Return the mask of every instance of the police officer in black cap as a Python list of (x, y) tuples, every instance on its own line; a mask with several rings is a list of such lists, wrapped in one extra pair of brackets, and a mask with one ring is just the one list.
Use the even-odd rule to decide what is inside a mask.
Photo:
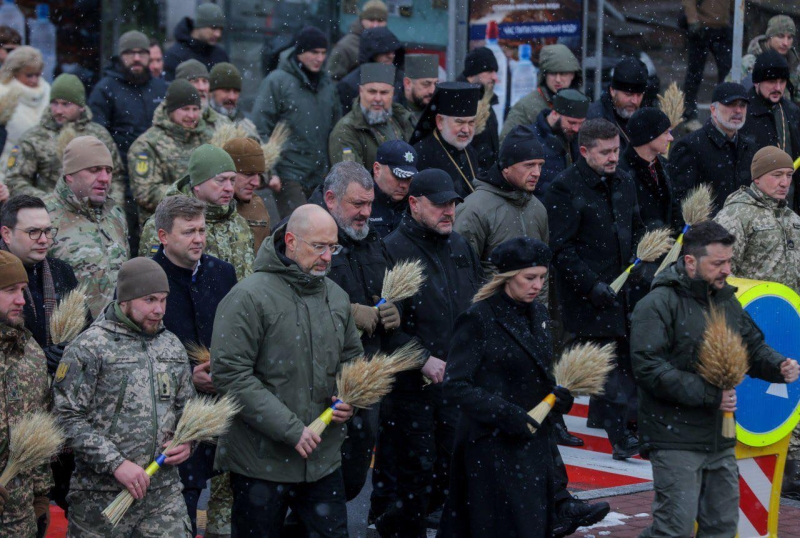
[(603, 93), (600, 100), (592, 103), (587, 114), (587, 119), (604, 118), (617, 126), (620, 130), (620, 153), (624, 152), (629, 142), (627, 127), (628, 121), (641, 106), (647, 86), (648, 76), (647, 66), (638, 59), (633, 57), (625, 57), (615, 66), (610, 85), (607, 91)]
[[(458, 410), (444, 401), (441, 388), (455, 319), (470, 306), (472, 298), (482, 282), (483, 275), (476, 255), (465, 239), (453, 230), (456, 203), (462, 200), (448, 174), (440, 169), (428, 169), (417, 174), (411, 183), (409, 194), (409, 211), (404, 215), (399, 227), (384, 240), (391, 261), (420, 260), (425, 267), (426, 280), (417, 294), (403, 302), (400, 331), (419, 340), (430, 355), (422, 369), (399, 374), (392, 391), (381, 403), (381, 423), (378, 440), (378, 455), (385, 444), (393, 447), (396, 459), (396, 496), (391, 502), (372, 506), (376, 527), (382, 537), (394, 536), (415, 537), (425, 536), (425, 520), (427, 513), (442, 506), (448, 482), (447, 471), (450, 463)], [(380, 477), (372, 483), (380, 485)]]
[(416, 150), (419, 158), (418, 169), (436, 168), (445, 171), (452, 179), (455, 190), (462, 198), (474, 191), (473, 183), (480, 171), (477, 151), (471, 145), (475, 132), (475, 118), (482, 93), (481, 86), (462, 82), (446, 82), (438, 85), (436, 92), (420, 118), (410, 142)]
[(498, 104), (498, 98), (494, 93), (494, 88), (498, 81), (498, 65), (493, 53), (487, 47), (479, 47), (470, 51), (466, 56), (463, 71), (456, 80), (476, 84), (480, 84), (483, 88), (483, 92), (492, 92), (489, 110), (489, 116), (484, 125), (476, 126), (476, 133), (471, 144), (478, 154), (479, 167), (483, 170), (487, 170), (496, 160), (500, 149), (498, 120), (493, 106)]
[(375, 185), (375, 198), (372, 205), (372, 211), (369, 221), (370, 226), (383, 238), (393, 231), (399, 224), (403, 214), (408, 209), (408, 197), (409, 187), (413, 178), (417, 173), (417, 154), (414, 148), (402, 140), (393, 140), (385, 142), (378, 148), (376, 160), (373, 166), (372, 173)]

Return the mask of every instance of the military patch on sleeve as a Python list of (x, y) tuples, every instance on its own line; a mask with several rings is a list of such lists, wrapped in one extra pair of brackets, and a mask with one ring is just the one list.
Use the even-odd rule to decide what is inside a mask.
[(58, 383), (64, 380), (69, 370), (70, 363), (62, 361), (57, 368), (55, 378), (55, 382)]
[(8, 158), (7, 163), (7, 168), (11, 168), (15, 165), (19, 151), (19, 146), (15, 145), (12, 149)]
[(152, 245), (150, 248), (150, 252), (151, 256), (153, 256), (158, 253), (159, 247), (160, 247), (160, 243), (158, 244)]
[(143, 152), (136, 155), (137, 158), (135, 166), (135, 171), (138, 175), (143, 176), (148, 174), (150, 168), (149, 155)]

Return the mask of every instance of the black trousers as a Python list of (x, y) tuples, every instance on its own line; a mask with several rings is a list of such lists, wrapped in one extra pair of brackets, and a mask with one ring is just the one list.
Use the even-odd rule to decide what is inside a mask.
[(430, 385), (421, 391), (410, 393), (394, 392), (382, 401), (382, 427), (379, 433), (379, 446), (391, 445), (393, 449), (394, 471), (396, 476), (395, 497), (383, 514), (379, 528), (394, 536), (415, 538), (425, 535), (425, 519), (427, 514), (439, 508), (444, 504), (449, 485), (449, 469), (451, 462), (458, 413), (456, 409), (445, 404), (440, 385)]
[(695, 34), (689, 34), (687, 46), (688, 61), (684, 88), (685, 96), (685, 118), (695, 118), (697, 114), (697, 99), (699, 88), (702, 82), (707, 53), (711, 52), (717, 67), (717, 83), (721, 83), (731, 70), (732, 62), (732, 53), (733, 31), (731, 27), (722, 28), (706, 28)]
[(346, 503), (341, 468), (337, 470), (315, 482), (289, 483), (279, 483), (247, 477), (233, 472), (230, 473), (233, 497), (231, 538), (279, 538), (288, 509), (292, 509), (304, 527), (309, 538), (348, 538)]
[(379, 407), (376, 405), (369, 409), (361, 409), (356, 411), (353, 417), (347, 424), (347, 436), (342, 446), (342, 470), (346, 500), (349, 501), (357, 497), (363, 488), (367, 478), (375, 445), (377, 434)]
[(50, 491), (49, 496), (50, 500), (55, 502), (65, 513), (65, 517), (68, 517), (68, 504), (66, 498), (69, 492), (70, 480), (75, 468), (74, 452), (70, 451), (60, 453), (55, 461), (51, 461), (51, 470), (53, 474), (54, 484)]
[(189, 458), (178, 466), (180, 476), (183, 487), (183, 495), (192, 526), (193, 536), (196, 536), (197, 507), (200, 495), (206, 486), (207, 480), (216, 474), (213, 470), (216, 446), (208, 443), (201, 443)]

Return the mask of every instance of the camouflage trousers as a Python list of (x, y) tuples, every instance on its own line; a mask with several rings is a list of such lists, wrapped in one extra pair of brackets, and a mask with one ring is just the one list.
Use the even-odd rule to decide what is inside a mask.
[(793, 430), (791, 434), (790, 441), (787, 458), (793, 460), (800, 460), (800, 422)]
[(7, 512), (0, 516), (0, 538), (35, 538), (37, 534), (37, 527), (32, 504), (25, 514), (12, 514)]
[(230, 474), (226, 472), (211, 478), (211, 485), (210, 498), (208, 504), (206, 534), (231, 535), (231, 512), (233, 500), (232, 491), (230, 484)]
[(103, 510), (115, 499), (119, 492), (97, 491), (71, 491), (68, 497), (70, 508), (67, 538), (191, 538), (191, 527), (185, 503), (181, 493), (182, 487), (180, 481), (170, 486), (147, 491), (145, 498), (134, 503), (117, 526), (113, 527), (103, 515)]

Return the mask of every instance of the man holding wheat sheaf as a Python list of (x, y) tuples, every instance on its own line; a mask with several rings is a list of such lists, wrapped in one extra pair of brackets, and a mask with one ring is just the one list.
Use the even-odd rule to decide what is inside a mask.
[[(653, 522), (639, 537), (646, 538), (661, 536), (690, 536), (697, 520), (697, 537), (731, 537), (737, 534), (739, 497), (738, 469), (734, 451), (736, 439), (724, 436), (723, 416), (736, 410), (737, 398), (735, 389), (724, 390), (699, 375), (706, 362), (699, 351), (710, 335), (706, 329), (720, 313), (728, 330), (739, 339), (739, 348), (744, 350), (747, 374), (775, 383), (789, 383), (797, 381), (799, 369), (796, 361), (782, 356), (765, 343), (763, 334), (742, 307), (735, 295), (736, 289), (725, 281), (730, 274), (735, 237), (713, 220), (694, 225), (685, 235), (683, 258), (656, 276), (651, 292), (634, 308), (631, 324), (631, 353), (633, 369), (639, 392), (639, 429), (642, 452), (652, 462), (654, 483)], [(729, 361), (729, 351), (719, 361)]]

